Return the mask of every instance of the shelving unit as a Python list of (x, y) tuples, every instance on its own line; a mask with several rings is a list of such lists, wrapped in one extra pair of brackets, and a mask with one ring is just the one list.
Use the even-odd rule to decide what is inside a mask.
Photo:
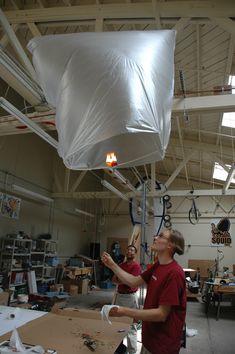
[(51, 282), (55, 283), (56, 275), (56, 267), (58, 264), (57, 257), (56, 259), (57, 251), (57, 243), (56, 241), (48, 240), (43, 240), (44, 244), (44, 260), (43, 277), (43, 281), (46, 282)]
[(27, 275), (28, 271), (35, 271), (35, 273), (37, 284), (49, 283), (54, 284), (56, 277), (57, 255), (57, 242), (52, 240), (36, 239), (38, 240), (10, 238), (4, 238), (1, 240), (0, 261), (0, 270), (9, 272), (9, 288), (14, 287), (27, 287)]

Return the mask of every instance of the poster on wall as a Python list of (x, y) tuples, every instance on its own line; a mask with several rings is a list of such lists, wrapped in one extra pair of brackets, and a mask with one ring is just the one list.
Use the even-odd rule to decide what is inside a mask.
[(224, 217), (224, 218), (211, 220), (211, 244), (215, 246), (230, 246), (232, 242), (230, 230), (230, 220), (226, 217)]
[(21, 199), (18, 198), (14, 196), (2, 193), (1, 201), (0, 210), (2, 216), (10, 218), (17, 219), (19, 218), (19, 214), (20, 210)]

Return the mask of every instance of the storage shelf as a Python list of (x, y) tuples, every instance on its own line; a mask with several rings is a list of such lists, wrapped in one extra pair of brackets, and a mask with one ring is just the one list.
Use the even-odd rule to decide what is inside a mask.
[(43, 278), (43, 282), (46, 282), (53, 281), (56, 279), (53, 277), (49, 277), (51, 278)]
[(26, 271), (26, 269), (20, 268), (16, 268), (12, 267), (12, 272), (18, 271), (22, 271), (20, 272), (25, 271)]
[[(56, 264), (53, 259), (53, 257), (57, 257), (57, 242), (52, 240), (41, 240), (43, 239), (30, 240), (2, 238), (1, 240), (0, 251), (0, 269), (3, 268), (9, 273), (9, 281), (8, 286), (17, 287), (28, 285), (29, 287), (29, 277), (26, 281), (27, 273), (29, 270), (35, 272), (36, 282), (43, 282), (47, 283), (50, 282), (55, 283), (56, 266), (51, 265), (47, 265), (50, 260)], [(27, 268), (22, 268), (23, 263), (31, 264), (33, 265)], [(13, 282), (18, 280), (22, 282), (15, 283)], [(18, 264), (22, 267), (17, 267)], [(16, 264), (16, 267), (12, 264)]]
[(14, 255), (15, 256), (29, 256), (32, 254), (30, 253), (16, 253), (12, 251), (13, 252), (2, 252), (2, 255), (11, 256), (13, 253)]

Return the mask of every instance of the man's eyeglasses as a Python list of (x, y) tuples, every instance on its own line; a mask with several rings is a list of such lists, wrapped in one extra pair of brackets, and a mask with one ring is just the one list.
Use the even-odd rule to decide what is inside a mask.
[(154, 236), (154, 239), (158, 237), (169, 241), (169, 238), (167, 237), (162, 233), (159, 234)]

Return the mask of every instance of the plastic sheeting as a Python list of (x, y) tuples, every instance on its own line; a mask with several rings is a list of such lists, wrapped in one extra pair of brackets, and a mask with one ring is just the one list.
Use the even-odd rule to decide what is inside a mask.
[(100, 33), (82, 33), (36, 37), (29, 42), (28, 48), (33, 55), (33, 62), (42, 88), (48, 102), (56, 108), (56, 124), (58, 132), (59, 142), (58, 152), (67, 167), (71, 169), (91, 169), (106, 168), (106, 154), (114, 151), (117, 157), (118, 167), (135, 166), (163, 159), (170, 135), (170, 125), (174, 80), (174, 63), (175, 31), (167, 30), (155, 31), (106, 32)]

